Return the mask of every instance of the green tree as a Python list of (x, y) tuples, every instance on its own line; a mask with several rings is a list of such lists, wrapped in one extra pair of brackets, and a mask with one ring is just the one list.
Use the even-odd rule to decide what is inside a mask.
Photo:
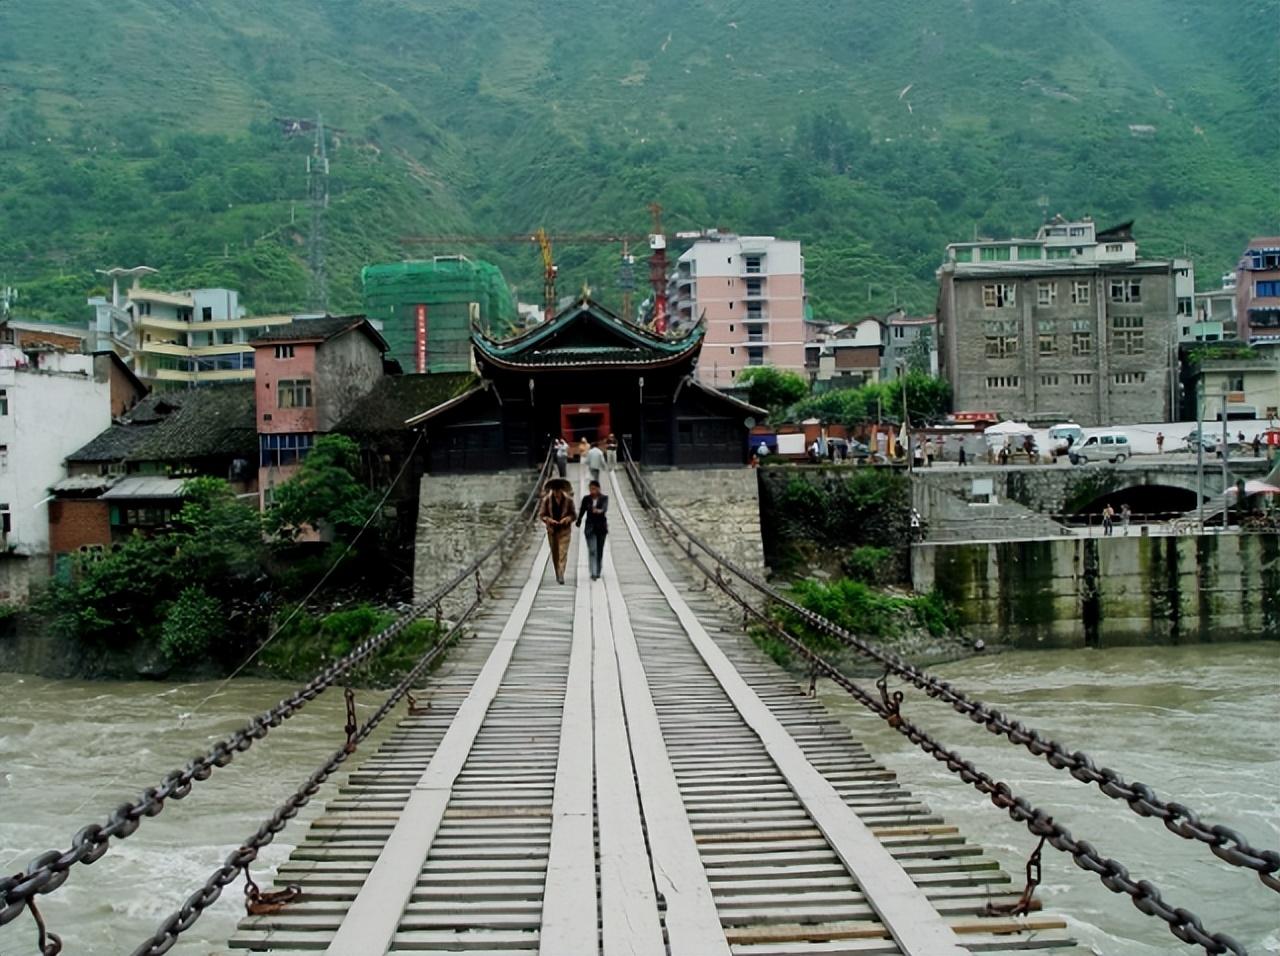
[(175, 662), (191, 660), (205, 653), (224, 627), (222, 608), (219, 602), (206, 594), (200, 587), (192, 586), (184, 589), (177, 600), (171, 604), (162, 623), (160, 643), (162, 651), (169, 660)]
[(359, 465), (359, 447), (352, 439), (341, 435), (326, 435), (319, 438), (295, 475), (276, 489), (274, 503), (267, 515), (267, 527), (276, 534), (291, 536), (304, 526), (330, 531), (337, 537), (349, 540), (368, 521), (378, 505), (378, 495), (360, 483), (356, 475)]
[(792, 405), (809, 394), (809, 386), (807, 380), (796, 372), (781, 370), (768, 366), (747, 368), (738, 379), (738, 383), (748, 385), (749, 401), (755, 405), (772, 410), (785, 408)]

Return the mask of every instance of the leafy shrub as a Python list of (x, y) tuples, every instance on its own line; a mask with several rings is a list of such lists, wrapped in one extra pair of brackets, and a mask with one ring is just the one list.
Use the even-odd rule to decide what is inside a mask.
[(891, 583), (896, 579), (898, 563), (894, 549), (886, 547), (870, 545), (863, 545), (854, 548), (846, 555), (842, 563), (845, 574), (858, 581), (873, 585), (881, 585)]
[(160, 644), (164, 655), (172, 662), (190, 661), (205, 653), (219, 634), (223, 626), (222, 608), (217, 600), (205, 594), (201, 588), (193, 586), (183, 590), (176, 601), (171, 604), (161, 625)]
[[(859, 581), (840, 579), (827, 584), (808, 580), (796, 582), (791, 593), (797, 603), (856, 635), (891, 641), (905, 634), (913, 627), (922, 627), (934, 636), (941, 636), (954, 626), (954, 614), (944, 600), (936, 593), (914, 596), (899, 596), (878, 591)], [(809, 628), (801, 617), (783, 607), (774, 611), (780, 623), (820, 652), (834, 650), (844, 646), (828, 636)]]

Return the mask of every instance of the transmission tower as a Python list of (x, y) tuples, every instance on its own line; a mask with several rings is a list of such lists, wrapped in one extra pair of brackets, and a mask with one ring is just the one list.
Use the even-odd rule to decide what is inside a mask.
[(313, 152), (307, 157), (308, 197), (311, 214), (308, 244), (308, 309), (318, 312), (327, 312), (328, 306), (327, 278), (325, 268), (325, 239), (324, 216), (329, 203), (329, 161), (327, 155), (325, 129), (321, 118), (317, 116)]

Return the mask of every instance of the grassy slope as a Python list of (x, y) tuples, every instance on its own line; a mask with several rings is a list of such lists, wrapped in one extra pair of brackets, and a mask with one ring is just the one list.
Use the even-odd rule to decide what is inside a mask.
[[(0, 237), (0, 277), (34, 281), (28, 305), (51, 312), (75, 307), (94, 266), (144, 260), (164, 268), (168, 281), (237, 281), (255, 309), (286, 307), (300, 300), (305, 214), (291, 224), (292, 201), (304, 195), (304, 141), (285, 142), (265, 124), (273, 116), (322, 114), (345, 132), (335, 151), (329, 258), (336, 306), (355, 306), (359, 264), (398, 253), (396, 237), (407, 232), (646, 229), (645, 203), (662, 201), (670, 229), (716, 225), (804, 237), (811, 292), (819, 314), (837, 315), (885, 306), (896, 292), (912, 308), (932, 307), (932, 271), (947, 240), (979, 233), (1001, 235), (1033, 229), (1045, 195), (1051, 212), (1091, 213), (1100, 220), (1138, 219), (1138, 236), (1148, 253), (1192, 252), (1205, 282), (1232, 263), (1248, 233), (1274, 230), (1280, 214), (1275, 126), (1265, 122), (1277, 64), (1275, 37), (1245, 29), (1234, 5), (1171, 0), (937, 0), (908, 6), (888, 0), (661, 0), (639, 5), (607, 0), (281, 0), (46, 0), (38, 5), (0, 6), (0, 203), (11, 221)], [(559, 251), (566, 290), (587, 279), (611, 294), (616, 249), (568, 245)], [(495, 259), (536, 299), (536, 257), (527, 249), (470, 250)], [(1275, 21), (1280, 3), (1251, 2), (1251, 22)], [(1134, 138), (1129, 124), (1155, 125), (1155, 137)]]

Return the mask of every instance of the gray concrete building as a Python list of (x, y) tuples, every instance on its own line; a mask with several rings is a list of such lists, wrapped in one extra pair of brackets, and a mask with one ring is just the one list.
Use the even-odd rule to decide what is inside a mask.
[(956, 410), (990, 410), (1008, 418), (1048, 423), (1071, 420), (1087, 426), (1168, 419), (1175, 404), (1178, 325), (1174, 262), (1139, 258), (1130, 223), (1099, 232), (1090, 220), (1068, 221), (1058, 217), (1042, 226), (1034, 239), (986, 240), (950, 244), (939, 272), (938, 331), (942, 373), (951, 382)]

